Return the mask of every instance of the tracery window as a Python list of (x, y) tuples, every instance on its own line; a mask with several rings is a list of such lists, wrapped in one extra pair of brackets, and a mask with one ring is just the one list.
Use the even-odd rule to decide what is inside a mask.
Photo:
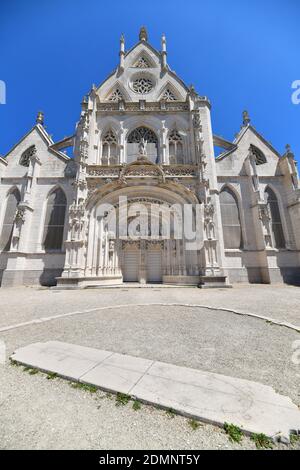
[(10, 249), (12, 237), (14, 223), (17, 207), (21, 199), (19, 190), (16, 188), (10, 192), (7, 198), (5, 215), (4, 218), (2, 229), (0, 245), (0, 251), (9, 251)]
[(224, 243), (224, 247), (228, 249), (240, 249), (242, 246), (242, 237), (240, 220), (239, 211), (238, 205), (236, 197), (232, 191), (228, 188), (224, 188), (220, 194), (220, 200), (221, 214), (223, 230)]
[(135, 92), (141, 94), (146, 94), (150, 92), (153, 88), (153, 84), (151, 80), (151, 79), (143, 77), (142, 78), (138, 78), (133, 82), (132, 87)]
[(44, 228), (44, 235), (43, 244), (45, 251), (58, 251), (62, 249), (66, 207), (67, 202), (66, 197), (62, 189), (58, 188), (56, 190), (52, 191), (48, 197), (47, 204)]
[(272, 189), (268, 187), (265, 191), (264, 196), (265, 200), (267, 204), (270, 221), (271, 230), (272, 244), (275, 248), (285, 248), (285, 242), (280, 213), (277, 197)]
[(175, 128), (174, 130), (172, 130), (169, 136), (169, 158), (170, 164), (179, 163), (183, 163), (183, 141), (182, 137)]
[(176, 97), (172, 91), (169, 88), (165, 90), (161, 98), (162, 100), (167, 101), (176, 101), (177, 98)]
[(128, 142), (131, 143), (138, 143), (143, 139), (147, 141), (149, 143), (157, 143), (157, 137), (154, 132), (150, 129), (146, 127), (140, 127), (133, 130), (128, 137)]
[(116, 102), (117, 102), (123, 99), (123, 96), (119, 89), (117, 89), (110, 95), (109, 100), (109, 101)]
[(112, 130), (109, 130), (104, 136), (102, 142), (102, 165), (117, 164), (118, 162), (118, 151), (117, 138), (115, 134)]
[(30, 159), (30, 157), (34, 155), (36, 153), (36, 149), (35, 145), (32, 145), (32, 146), (25, 150), (22, 154), (19, 162), (20, 164), (21, 165), (25, 167), (29, 167)]
[(251, 144), (250, 146), (253, 154), (254, 154), (255, 158), (256, 165), (260, 165), (266, 163), (267, 161), (265, 156), (262, 151), (255, 146)]
[(128, 163), (136, 160), (139, 154), (139, 144), (143, 138), (146, 142), (146, 148), (147, 158), (152, 161), (156, 163), (158, 162), (158, 139), (155, 133), (150, 129), (146, 127), (142, 126), (133, 130), (129, 135), (127, 139), (127, 161)]
[(150, 65), (148, 61), (142, 56), (137, 60), (137, 61), (135, 65), (135, 67), (140, 68), (150, 68)]

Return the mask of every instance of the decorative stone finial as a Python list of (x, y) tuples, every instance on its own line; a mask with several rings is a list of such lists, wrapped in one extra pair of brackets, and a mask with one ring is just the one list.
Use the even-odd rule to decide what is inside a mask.
[(124, 66), (125, 50), (125, 39), (123, 34), (122, 32), (120, 39), (120, 50), (119, 54), (120, 60), (119, 65), (120, 71), (122, 71), (124, 70)]
[(243, 117), (243, 125), (245, 126), (249, 124), (251, 120), (247, 110), (245, 110), (242, 115)]
[(148, 36), (146, 28), (143, 25), (140, 29), (139, 38), (140, 41), (148, 41)]
[(167, 62), (166, 58), (167, 54), (166, 39), (165, 33), (164, 35), (163, 33), (161, 40), (161, 44), (162, 50), (161, 55), (162, 53), (162, 67), (163, 71), (166, 71), (167, 69)]
[(195, 99), (198, 95), (195, 88), (193, 84), (192, 84), (188, 87), (189, 91), (189, 94), (192, 99)]
[(292, 156), (293, 158), (294, 155), (291, 149), (291, 146), (288, 144), (287, 143), (285, 147), (286, 149), (285, 155), (290, 156)]
[(37, 125), (38, 124), (44, 125), (44, 113), (41, 111), (40, 110), (37, 114), (36, 121)]

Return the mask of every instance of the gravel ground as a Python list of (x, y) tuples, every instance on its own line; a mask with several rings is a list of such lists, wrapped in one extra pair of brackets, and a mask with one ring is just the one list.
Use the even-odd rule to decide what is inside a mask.
[(296, 325), (300, 325), (300, 288), (286, 285), (245, 285), (236, 285), (231, 289), (216, 289), (180, 288), (163, 288), (158, 285), (153, 288), (129, 288), (125, 286), (121, 288), (54, 291), (50, 289), (30, 287), (8, 288), (0, 288), (0, 327), (12, 324), (30, 320), (44, 316), (55, 315), (109, 305), (166, 302), (188, 303), (230, 308), (267, 316), (278, 320), (291, 322)]
[(170, 363), (252, 380), (273, 386), (278, 392), (289, 396), (300, 406), (299, 375), (299, 367), (291, 361), (293, 342), (300, 338), (297, 332), (259, 319), (222, 312), (190, 307), (148, 307), (118, 308), (94, 312), (27, 326), (2, 333), (1, 338), (5, 341), (9, 355), (17, 348), (38, 341), (58, 340)]
[[(134, 306), (129, 308), (115, 308), (86, 313), (21, 327), (0, 334), (0, 339), (4, 340), (7, 348), (7, 356), (19, 347), (37, 341), (59, 340), (215, 372), (256, 381), (272, 386), (280, 393), (290, 396), (300, 406), (299, 378), (299, 367), (291, 361), (293, 342), (300, 338), (296, 331), (257, 319), (228, 312), (191, 307)], [(115, 407), (115, 399), (108, 399), (101, 391), (94, 395), (73, 388), (61, 379), (47, 380), (43, 374), (31, 375), (7, 363), (0, 366), (0, 448), (93, 448), (97, 449), (122, 448), (167, 449), (254, 448), (254, 443), (245, 437), (242, 445), (232, 444), (222, 430), (208, 425), (203, 425), (195, 431), (191, 430), (187, 419), (178, 416), (171, 418), (164, 412), (145, 405), (140, 411), (133, 411), (130, 404), (125, 407)], [(299, 314), (296, 308), (298, 292), (297, 288), (281, 287), (281, 291), (253, 288), (238, 288), (234, 294), (235, 289), (204, 291), (197, 289), (115, 289), (76, 291), (53, 291), (32, 289), (0, 289), (0, 305), (6, 305), (0, 315), (2, 326), (40, 317), (88, 309), (98, 306), (133, 303), (162, 302), (200, 303), (246, 310), (299, 324)], [(254, 310), (249, 308), (251, 304), (260, 306)], [(295, 448), (300, 448), (299, 442)]]
[[(108, 396), (100, 391), (94, 394), (78, 389), (74, 389), (69, 382), (60, 379), (48, 380), (44, 374), (30, 375), (20, 367), (2, 366), (0, 399), (1, 409), (0, 441), (2, 449), (155, 449), (255, 449), (255, 445), (248, 437), (244, 437), (241, 444), (231, 443), (222, 429), (202, 423), (196, 431), (192, 430), (188, 419), (180, 416), (171, 417), (164, 411), (143, 404), (139, 411), (132, 410), (132, 401), (125, 406), (117, 407), (114, 395)], [(293, 445), (276, 444), (274, 449), (300, 449), (300, 442), (298, 441)]]

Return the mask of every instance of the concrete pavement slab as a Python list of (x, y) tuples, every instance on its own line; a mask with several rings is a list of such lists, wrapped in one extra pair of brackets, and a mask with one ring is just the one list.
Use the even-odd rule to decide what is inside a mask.
[(290, 432), (300, 432), (300, 411), (290, 398), (276, 393), (272, 387), (251, 381), (203, 371), (111, 352), (54, 341), (43, 343), (37, 343), (18, 349), (10, 358), (16, 361), (45, 371), (54, 372), (68, 378), (95, 385), (101, 388), (128, 394), (142, 401), (172, 409), (182, 414), (215, 424), (222, 425), (226, 422), (239, 426), (247, 433), (263, 433), (276, 440), (288, 440)]
[(82, 375), (112, 354), (111, 352), (104, 351), (56, 341), (50, 341), (43, 343), (35, 343), (19, 349), (15, 353), (12, 358), (14, 360), (30, 367), (52, 372), (67, 378), (78, 380)]

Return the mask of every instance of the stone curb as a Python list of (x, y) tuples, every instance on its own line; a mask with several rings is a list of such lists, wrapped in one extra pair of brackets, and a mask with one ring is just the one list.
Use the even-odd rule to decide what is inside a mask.
[(160, 306), (171, 307), (169, 306), (200, 308), (211, 310), (222, 311), (251, 317), (266, 321), (275, 325), (285, 327), (300, 332), (300, 326), (294, 325), (288, 322), (280, 321), (269, 317), (241, 311), (223, 307), (216, 307), (207, 305), (179, 303), (147, 303), (143, 304), (139, 303), (140, 304), (124, 304), (112, 305), (101, 307), (96, 307), (80, 311), (76, 311), (45, 317), (40, 317), (36, 319), (25, 322), (10, 325), (0, 328), (0, 333), (30, 325), (44, 323), (53, 320), (67, 317), (82, 314), (86, 314), (98, 311), (103, 310), (133, 307)]

